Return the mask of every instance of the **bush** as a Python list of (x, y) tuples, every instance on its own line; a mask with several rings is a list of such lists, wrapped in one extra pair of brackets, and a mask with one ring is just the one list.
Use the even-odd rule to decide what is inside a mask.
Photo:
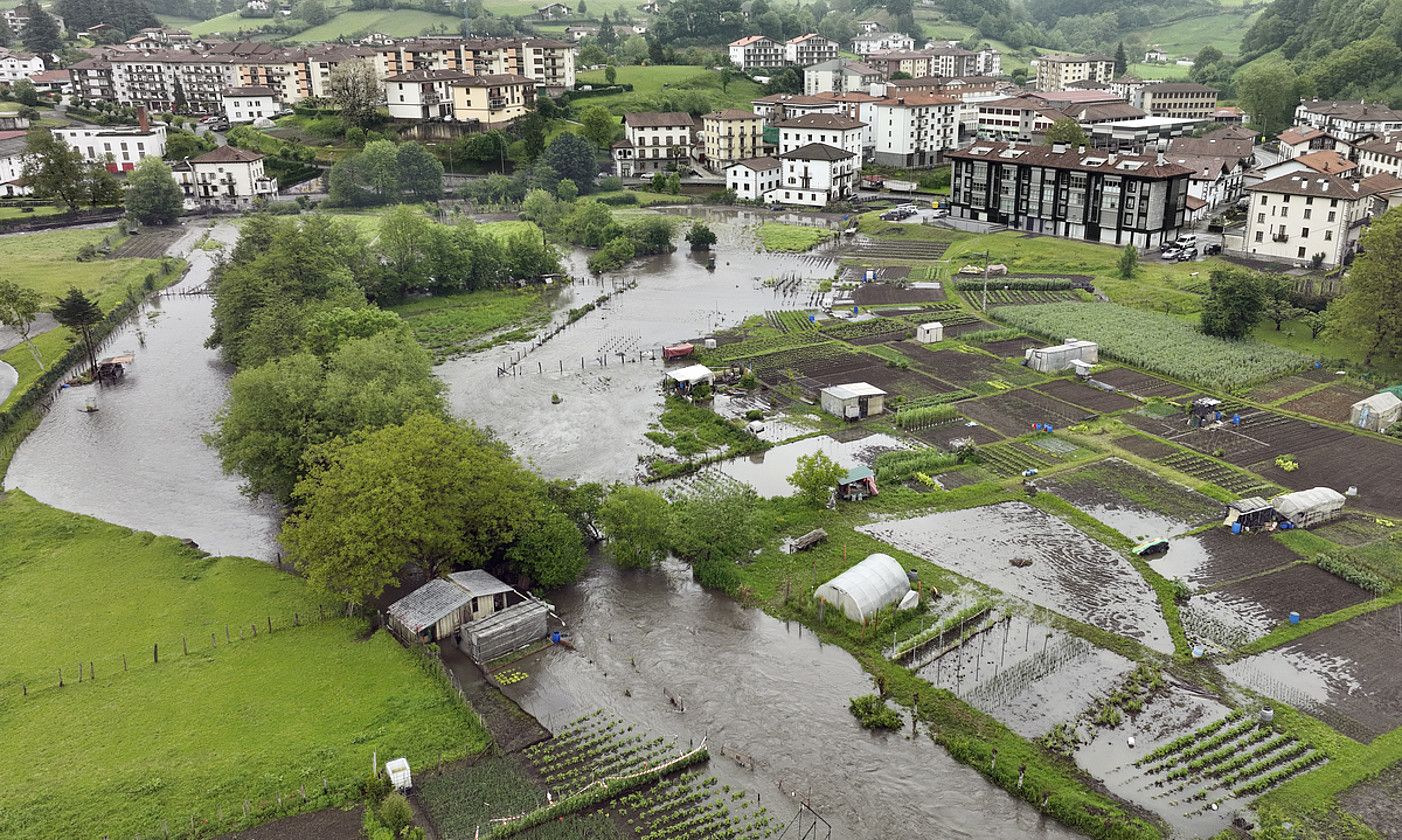
[(731, 595), (738, 589), (741, 583), (741, 578), (733, 563), (727, 560), (719, 559), (707, 559), (696, 563), (693, 567), (693, 577), (703, 588), (721, 591)]
[(379, 806), (378, 813), (380, 822), (397, 837), (401, 835), (403, 829), (413, 824), (413, 811), (407, 799), (402, 793), (395, 791), (386, 796)]
[(903, 722), (899, 713), (889, 707), (882, 698), (874, 694), (870, 694), (850, 699), (849, 710), (865, 729), (875, 729), (896, 730), (901, 728)]

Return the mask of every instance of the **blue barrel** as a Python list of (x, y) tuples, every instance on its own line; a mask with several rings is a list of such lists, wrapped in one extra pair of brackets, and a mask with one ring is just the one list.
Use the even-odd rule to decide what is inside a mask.
[(1300, 623), (1301, 617), (1299, 613), (1295, 611), (1291, 611), (1289, 615), (1289, 623), (1292, 625), (1297, 625)]
[(1238, 414), (1234, 414), (1231, 421), (1234, 426), (1239, 426), (1241, 423), (1241, 416)]
[(1044, 424), (1044, 430), (1047, 432), (1054, 432), (1054, 426), (1051, 424)]
[(1242, 524), (1239, 522), (1234, 522), (1231, 526), (1231, 531), (1234, 535), (1238, 535), (1242, 533)]
[(853, 314), (858, 314), (859, 312), (859, 307), (857, 306), (853, 306), (852, 310)]
[(561, 643), (561, 635), (560, 631), (552, 631), (550, 635), (550, 639), (552, 643), (557, 644)]
[(810, 314), (808, 320), (809, 318), (810, 323), (815, 323), (816, 321), (816, 316), (811, 314)]

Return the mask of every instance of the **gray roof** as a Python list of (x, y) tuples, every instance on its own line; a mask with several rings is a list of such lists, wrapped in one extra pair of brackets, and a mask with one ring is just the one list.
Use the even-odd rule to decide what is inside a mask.
[(392, 604), (387, 611), (390, 616), (415, 633), (433, 624), (468, 603), (474, 594), (454, 583), (443, 579), (434, 579)]
[(469, 593), (470, 597), (479, 597), (514, 591), (513, 587), (509, 586), (485, 571), (477, 569), (451, 573), (448, 577), (451, 581)]

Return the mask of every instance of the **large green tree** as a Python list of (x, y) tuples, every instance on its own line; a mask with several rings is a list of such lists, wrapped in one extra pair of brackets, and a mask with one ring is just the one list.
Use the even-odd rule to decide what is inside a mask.
[(1267, 56), (1244, 66), (1235, 76), (1235, 87), (1238, 99), (1258, 129), (1268, 135), (1273, 135), (1291, 124), (1294, 110), (1300, 98), (1301, 86), (1297, 73), (1289, 62), (1279, 56)]
[(1047, 145), (1058, 144), (1064, 144), (1073, 148), (1086, 145), (1089, 141), (1085, 131), (1075, 119), (1067, 117), (1055, 121), (1046, 131), (1044, 141)]
[(628, 568), (647, 568), (656, 565), (667, 555), (670, 543), (670, 507), (666, 499), (654, 492), (639, 487), (619, 486), (613, 489), (599, 510), (599, 522), (607, 538), (610, 554), (619, 565)]
[(619, 132), (620, 125), (617, 118), (608, 109), (598, 105), (591, 105), (582, 109), (578, 117), (583, 136), (600, 148), (608, 148)]
[(808, 455), (800, 456), (797, 461), (795, 472), (788, 477), (788, 483), (798, 491), (797, 496), (807, 504), (814, 507), (823, 507), (828, 503), (836, 489), (837, 481), (846, 474), (846, 470), (822, 451), (817, 451)]
[(514, 570), (527, 576), (534, 584), (545, 587), (557, 587), (577, 580), (589, 563), (581, 533), (569, 516), (554, 505), (539, 504), (523, 523), (516, 541), (506, 549), (505, 558)]
[(1202, 330), (1209, 335), (1234, 340), (1244, 338), (1262, 318), (1268, 297), (1265, 285), (1259, 275), (1243, 269), (1216, 269), (1209, 274), (1209, 292), (1204, 301), (1201, 316)]
[(546, 149), (543, 157), (544, 161), (562, 177), (567, 178), (575, 182), (581, 194), (589, 193), (593, 188), (598, 169), (594, 146), (590, 141), (579, 135), (571, 132), (566, 132), (556, 137)]
[(41, 371), (47, 370), (41, 354), (30, 336), (34, 322), (42, 308), (42, 298), (36, 290), (22, 286), (11, 280), (0, 278), (0, 326), (4, 326), (14, 331), (28, 348), (36, 364)]
[(35, 2), (27, 6), (28, 22), (24, 29), (23, 40), (25, 48), (35, 53), (43, 55), (56, 53), (62, 50), (63, 46), (62, 34), (55, 18)]
[(436, 201), (442, 197), (444, 169), (443, 164), (423, 146), (411, 141), (400, 144), (396, 151), (396, 163), (399, 191), (416, 201)]
[(91, 328), (103, 320), (103, 313), (96, 303), (83, 292), (74, 286), (63, 296), (51, 310), (56, 321), (74, 331), (82, 339), (91, 370), (95, 370), (97, 364)]
[(327, 95), (339, 109), (343, 119), (351, 125), (365, 127), (374, 124), (378, 117), (378, 109), (383, 99), (383, 92), (374, 64), (366, 59), (340, 62), (330, 73), (326, 83)]
[(296, 486), (293, 511), (281, 532), (290, 559), (313, 586), (362, 604), (397, 582), (406, 565), (432, 577), (454, 567), (480, 567), (504, 555), (537, 512), (540, 495), (530, 476), (504, 449), (475, 428), (430, 414), (417, 414), (398, 425), (331, 442), (311, 453), (309, 473)]
[(61, 201), (71, 211), (77, 211), (85, 202), (88, 196), (87, 183), (89, 172), (84, 163), (81, 153), (56, 137), (47, 129), (37, 128), (30, 131), (27, 140), (23, 169), (23, 177), (37, 196)]
[(1357, 258), (1344, 278), (1343, 293), (1330, 304), (1327, 310), (1329, 335), (1358, 343), (1364, 354), (1363, 364), (1370, 367), (1378, 357), (1397, 358), (1402, 352), (1402, 273), (1397, 268), (1402, 265), (1402, 210), (1393, 209), (1374, 220), (1361, 237), (1364, 253)]
[(714, 487), (686, 495), (675, 502), (671, 519), (671, 548), (678, 556), (693, 563), (716, 562), (734, 563), (749, 560), (753, 552), (761, 545), (766, 531), (767, 519), (762, 501), (749, 486), (732, 487)]
[(184, 196), (168, 165), (158, 157), (148, 157), (139, 162), (128, 178), (125, 204), (128, 214), (142, 224), (171, 224), (177, 220), (183, 208)]

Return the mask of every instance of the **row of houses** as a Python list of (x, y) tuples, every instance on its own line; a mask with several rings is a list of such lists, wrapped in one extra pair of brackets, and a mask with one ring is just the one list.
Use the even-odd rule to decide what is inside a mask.
[(758, 34), (746, 36), (731, 42), (728, 46), (730, 60), (733, 65), (747, 72), (794, 66), (805, 67), (838, 58), (839, 43), (815, 33), (807, 33), (783, 42)]

